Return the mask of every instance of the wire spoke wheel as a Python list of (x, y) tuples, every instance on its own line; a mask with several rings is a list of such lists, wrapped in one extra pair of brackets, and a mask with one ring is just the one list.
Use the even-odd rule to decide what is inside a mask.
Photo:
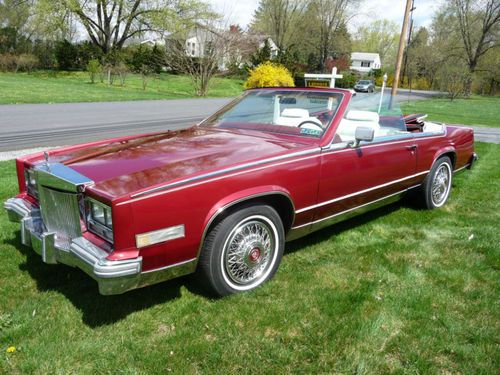
[(258, 285), (266, 279), (274, 264), (277, 253), (277, 234), (276, 229), (271, 221), (263, 216), (253, 216), (243, 220), (235, 226), (228, 236), (223, 249), (222, 260), (222, 267), (224, 275), (228, 282), (234, 287), (240, 289), (246, 289)]
[(263, 204), (246, 204), (228, 215), (211, 228), (205, 240), (200, 256), (198, 273), (201, 286), (217, 296), (225, 296), (252, 290), (271, 279), (277, 271), (283, 254), (284, 248), (285, 233), (281, 217), (274, 208)]
[(444, 163), (439, 166), (434, 176), (431, 187), (431, 198), (434, 205), (438, 207), (444, 204), (449, 194), (451, 182), (451, 171), (448, 164)]

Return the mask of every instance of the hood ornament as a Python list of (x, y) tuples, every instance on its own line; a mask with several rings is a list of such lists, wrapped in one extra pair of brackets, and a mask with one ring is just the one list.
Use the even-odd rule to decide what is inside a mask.
[(44, 151), (45, 167), (46, 165), (47, 171), (51, 172), (50, 171), (49, 154), (47, 151)]

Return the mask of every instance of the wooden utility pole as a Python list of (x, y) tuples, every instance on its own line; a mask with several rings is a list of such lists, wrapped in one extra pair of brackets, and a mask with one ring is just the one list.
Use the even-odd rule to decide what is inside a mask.
[(403, 58), (406, 42), (408, 30), (409, 17), (412, 7), (413, 0), (407, 0), (404, 18), (399, 44), (396, 65), (395, 74), (392, 87), (391, 94), (391, 108), (392, 106), (392, 99), (397, 93), (398, 86)]

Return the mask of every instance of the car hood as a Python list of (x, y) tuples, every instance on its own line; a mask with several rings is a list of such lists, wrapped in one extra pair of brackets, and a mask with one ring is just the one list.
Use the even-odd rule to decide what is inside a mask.
[(91, 190), (109, 200), (127, 195), (158, 184), (172, 182), (203, 173), (231, 166), (242, 162), (260, 159), (285, 153), (289, 150), (306, 146), (304, 144), (282, 139), (262, 137), (234, 132), (216, 130), (207, 128), (195, 127), (183, 130), (143, 136), (131, 139), (100, 144), (57, 155), (53, 161), (61, 162), (94, 181)]

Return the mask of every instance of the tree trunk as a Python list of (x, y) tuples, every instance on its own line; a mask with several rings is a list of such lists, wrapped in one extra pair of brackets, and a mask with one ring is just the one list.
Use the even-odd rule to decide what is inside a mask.
[(496, 91), (497, 81), (496, 82), (495, 78), (491, 78), (490, 88), (489, 93), (490, 96), (492, 96), (496, 95)]
[[(470, 77), (467, 77), (465, 82), (464, 89), (464, 95), (467, 99), (468, 98), (471, 96), (472, 90), (472, 76), (468, 76)], [(471, 73), (472, 75), (472, 72)]]

